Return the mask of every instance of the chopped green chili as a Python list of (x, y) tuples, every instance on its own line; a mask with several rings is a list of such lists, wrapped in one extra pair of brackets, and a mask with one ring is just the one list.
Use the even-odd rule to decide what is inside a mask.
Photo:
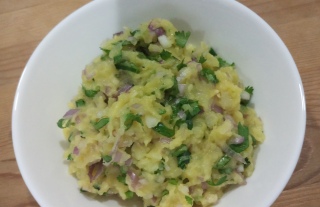
[(109, 123), (109, 118), (101, 118), (100, 120), (94, 123), (93, 124), (93, 125), (96, 130), (98, 130), (105, 126), (105, 125)]

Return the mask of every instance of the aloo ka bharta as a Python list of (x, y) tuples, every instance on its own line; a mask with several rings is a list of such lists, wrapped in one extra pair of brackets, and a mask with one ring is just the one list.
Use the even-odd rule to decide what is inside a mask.
[(239, 78), (235, 64), (226, 61), (216, 53), (214, 49), (203, 42), (197, 47), (187, 42), (192, 32), (179, 30), (170, 22), (164, 19), (154, 19), (141, 25), (136, 31), (125, 27), (123, 31), (114, 34), (112, 39), (103, 42), (100, 48), (102, 54), (85, 67), (82, 73), (82, 83), (77, 94), (69, 104), (70, 110), (56, 123), (62, 129), (69, 144), (64, 157), (69, 161), (69, 171), (78, 181), (80, 191), (102, 196), (117, 194), (123, 199), (129, 199), (136, 196), (142, 198), (145, 206), (209, 206), (217, 203), (229, 186), (246, 184), (245, 179), (253, 173), (255, 161), (254, 156), (255, 148), (265, 140), (262, 122), (249, 103), (255, 88), (243, 84)]

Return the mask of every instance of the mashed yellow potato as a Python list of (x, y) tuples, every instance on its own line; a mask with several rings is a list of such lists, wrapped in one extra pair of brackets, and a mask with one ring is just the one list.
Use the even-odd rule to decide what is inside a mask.
[(101, 45), (102, 55), (98, 57), (83, 70), (81, 88), (69, 105), (70, 109), (57, 123), (63, 130), (69, 145), (64, 157), (69, 161), (69, 170), (77, 179), (81, 191), (100, 195), (117, 194), (123, 199), (129, 199), (135, 196), (142, 197), (145, 206), (209, 206), (216, 203), (228, 186), (245, 184), (245, 178), (251, 175), (254, 169), (254, 148), (264, 140), (262, 122), (248, 103), (253, 93), (253, 87), (249, 86), (245, 87), (240, 81), (234, 64), (230, 64), (217, 55), (214, 50), (204, 43), (197, 47), (187, 43), (190, 32), (177, 30), (168, 20), (155, 19), (143, 24), (136, 30), (126, 28)]

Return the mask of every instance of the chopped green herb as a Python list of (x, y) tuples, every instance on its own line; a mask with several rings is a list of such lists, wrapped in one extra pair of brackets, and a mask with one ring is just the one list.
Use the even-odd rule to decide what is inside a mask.
[(138, 58), (143, 59), (148, 59), (144, 53), (140, 52), (137, 54), (137, 56)]
[(162, 191), (162, 197), (169, 194), (169, 191), (166, 189)]
[(215, 168), (217, 169), (221, 169), (225, 167), (229, 162), (231, 159), (232, 158), (227, 155), (225, 155), (215, 164)]
[(164, 91), (166, 99), (167, 100), (169, 101), (175, 98), (179, 93), (178, 83), (176, 78), (174, 75), (172, 78), (173, 82), (173, 86), (171, 88), (167, 89)]
[(128, 199), (133, 198), (134, 194), (135, 193), (129, 190), (126, 192), (125, 191), (126, 199)]
[(140, 69), (133, 63), (126, 60), (122, 60), (121, 62), (115, 63), (115, 67), (118, 69), (126, 70), (132, 72), (136, 73), (140, 73)]
[(89, 192), (85, 190), (81, 188), (80, 188), (80, 192), (83, 193)]
[(125, 130), (128, 130), (132, 125), (134, 121), (136, 121), (140, 123), (142, 126), (143, 124), (141, 118), (141, 116), (142, 115), (129, 113), (125, 115), (125, 119), (124, 123), (125, 127)]
[(183, 144), (177, 148), (176, 147), (172, 153), (172, 156), (177, 158), (178, 163), (178, 167), (182, 169), (185, 169), (187, 164), (190, 162), (191, 158), (191, 154), (188, 148), (185, 144)]
[(254, 136), (252, 135), (250, 135), (252, 139), (252, 145), (255, 146), (259, 143), (258, 142)]
[(156, 126), (152, 128), (155, 131), (162, 135), (167, 137), (171, 137), (174, 136), (175, 132), (174, 130), (169, 128), (166, 126), (161, 122), (159, 122)]
[(76, 107), (80, 107), (85, 105), (85, 100), (81, 99), (78, 99), (75, 103), (76, 103)]
[(252, 97), (254, 89), (252, 86), (251, 86), (247, 86), (244, 90), (250, 94)]
[(101, 46), (100, 49), (108, 56), (109, 56), (110, 50), (102, 48)]
[(216, 76), (213, 70), (207, 68), (203, 68), (200, 72), (201, 75), (203, 76), (209, 81), (213, 83), (218, 83), (219, 81)]
[(122, 54), (122, 50), (120, 50), (118, 54), (113, 57), (114, 63), (115, 64), (121, 63), (123, 60)]
[(186, 201), (191, 205), (193, 205), (193, 199), (191, 197), (187, 196), (185, 196)]
[(171, 53), (165, 50), (164, 50), (160, 53), (160, 57), (164, 60), (168, 60), (167, 59), (171, 58)]
[(218, 169), (219, 173), (222, 174), (231, 174), (233, 170), (232, 168), (225, 168), (223, 169)]
[(162, 115), (166, 113), (166, 110), (165, 109), (161, 109), (158, 111), (159, 115)]
[(73, 133), (72, 131), (69, 135), (68, 140), (68, 142), (71, 142), (71, 139), (73, 135)]
[(103, 161), (108, 163), (109, 162), (112, 160), (112, 156), (108, 155), (103, 155), (105, 156), (102, 156)]
[(100, 190), (100, 185), (96, 184), (94, 184), (93, 187), (94, 188), (97, 190)]
[(159, 165), (158, 169), (153, 173), (157, 174), (160, 174), (165, 168), (164, 160), (163, 158), (159, 164)]
[(57, 126), (60, 128), (65, 128), (69, 126), (71, 122), (70, 119), (59, 119), (57, 123)]
[(129, 33), (132, 35), (133, 36), (137, 33), (141, 31), (137, 29), (138, 30), (135, 30)]
[(121, 175), (117, 176), (117, 180), (121, 183), (125, 184), (126, 186), (126, 174), (119, 174)]
[(107, 124), (108, 124), (109, 120), (109, 118), (101, 118), (100, 120), (94, 123), (93, 124), (94, 128), (97, 130), (101, 129), (103, 127)]
[(173, 185), (177, 185), (178, 183), (178, 179), (176, 179), (172, 178), (168, 180), (168, 184), (169, 183)]
[(70, 153), (67, 158), (67, 160), (72, 161), (73, 159), (72, 154)]
[(209, 53), (214, 56), (217, 56), (217, 54), (213, 48), (210, 48)]
[(202, 64), (203, 63), (207, 60), (203, 55), (201, 55), (198, 62)]
[(186, 33), (183, 31), (179, 31), (175, 32), (175, 39), (176, 43), (179, 47), (184, 48), (188, 40), (188, 37), (189, 39), (191, 33), (190, 32), (186, 32)]
[(225, 60), (220, 57), (218, 57), (219, 64), (219, 68), (220, 67), (234, 66), (235, 64), (234, 63), (230, 64)]
[(229, 145), (232, 150), (238, 153), (239, 153), (245, 150), (249, 147), (249, 131), (248, 127), (243, 125), (239, 122), (238, 125), (238, 134), (243, 137), (244, 137), (244, 139), (243, 143), (239, 144), (233, 144)]
[(177, 66), (178, 71), (187, 66), (188, 65), (184, 64), (184, 58), (181, 62), (181, 64), (180, 62)]
[(100, 89), (99, 85), (96, 89), (97, 90), (90, 90), (86, 89), (83, 85), (82, 88), (82, 89), (84, 93), (86, 96), (91, 98), (95, 96), (100, 90)]
[(216, 182), (212, 181), (214, 180), (208, 181), (207, 180), (207, 184), (208, 184), (212, 186), (218, 186), (227, 181), (227, 176), (226, 175), (222, 177)]
[(244, 168), (246, 168), (252, 163), (250, 161), (246, 156), (245, 161), (247, 163), (244, 164)]

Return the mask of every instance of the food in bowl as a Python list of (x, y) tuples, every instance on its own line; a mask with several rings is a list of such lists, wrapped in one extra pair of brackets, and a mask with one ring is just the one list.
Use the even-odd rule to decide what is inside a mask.
[(254, 172), (254, 148), (265, 140), (262, 122), (249, 102), (253, 93), (253, 87), (243, 85), (239, 78), (235, 65), (229, 63), (217, 55), (214, 49), (202, 42), (198, 47), (187, 43), (191, 32), (177, 30), (172, 23), (164, 19), (154, 19), (149, 22), (144, 23), (136, 30), (125, 28), (101, 45), (102, 54), (85, 67), (82, 74), (82, 84), (78, 93), (69, 104), (70, 109), (57, 123), (64, 133), (69, 145), (64, 157), (69, 161), (69, 170), (77, 179), (81, 191), (99, 195), (117, 194), (123, 199), (129, 199), (135, 196), (142, 197), (145, 206), (208, 206), (215, 204), (229, 186), (245, 184), (245, 179)]

